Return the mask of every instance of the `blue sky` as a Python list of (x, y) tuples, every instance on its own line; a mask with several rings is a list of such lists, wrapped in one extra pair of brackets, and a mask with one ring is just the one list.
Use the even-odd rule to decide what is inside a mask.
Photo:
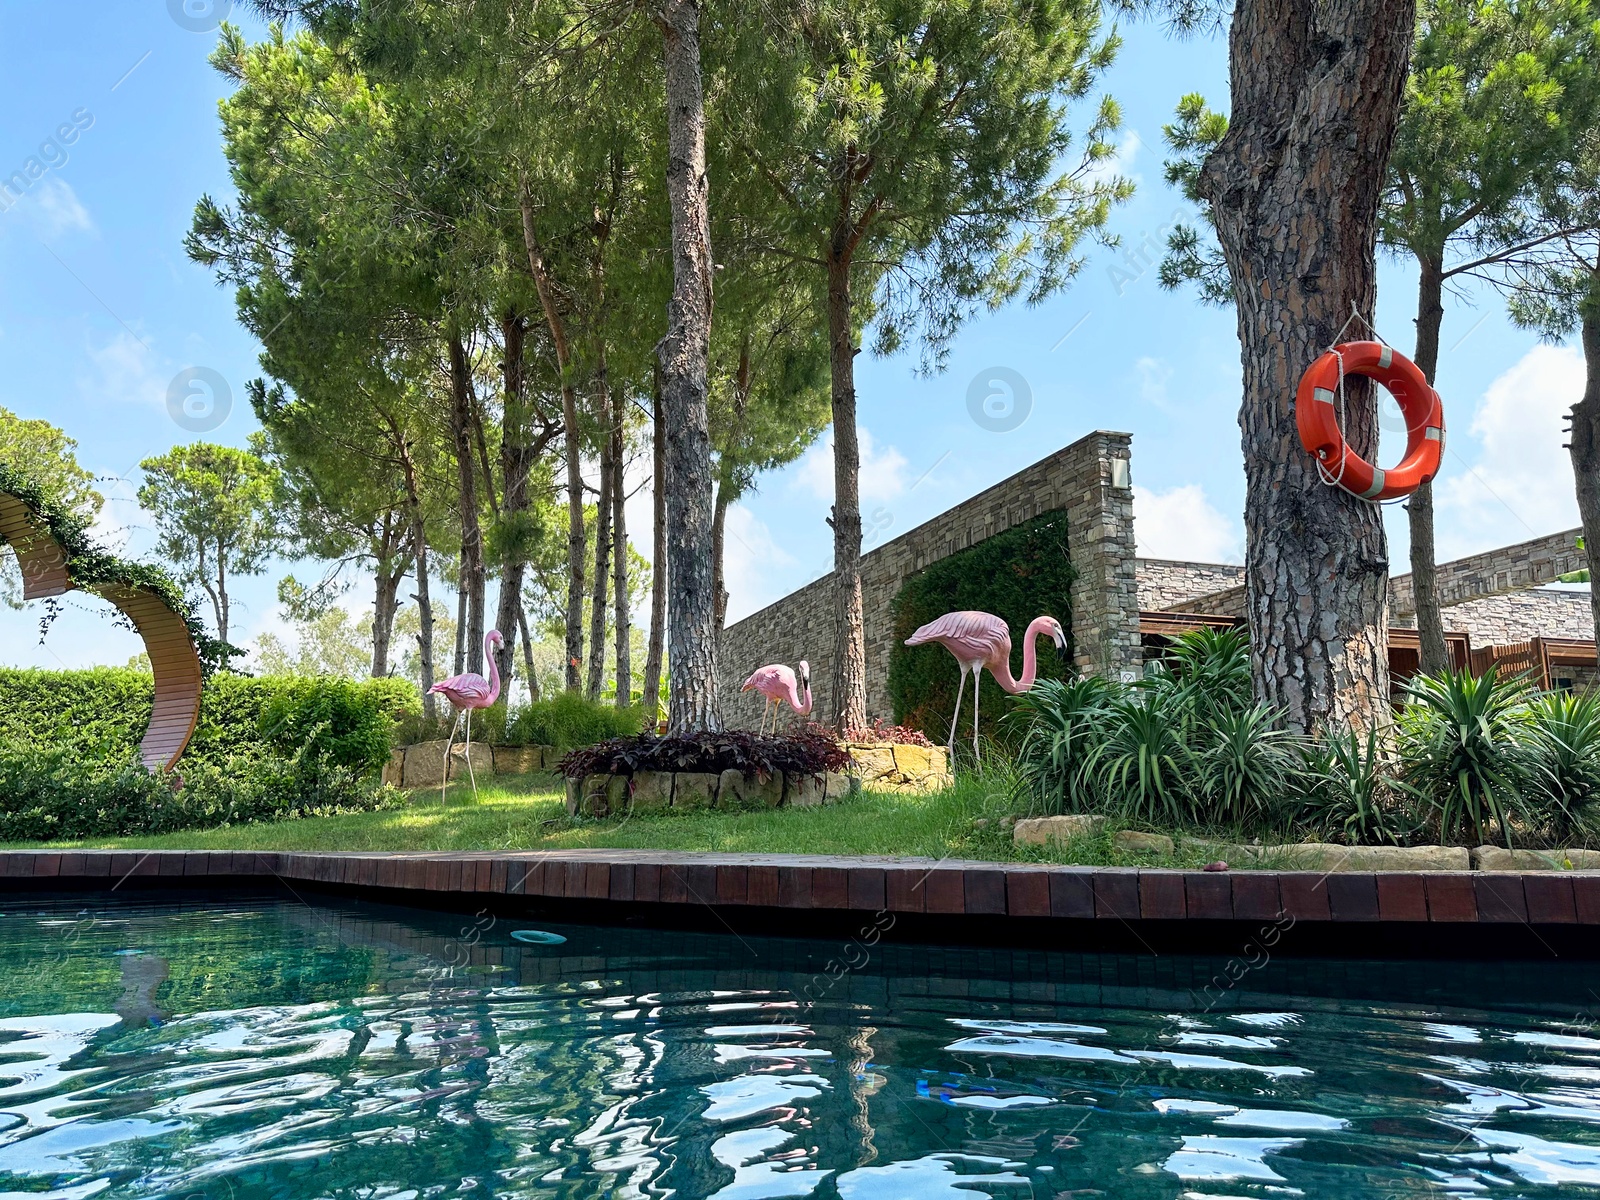
[[(243, 446), (253, 426), (243, 387), (257, 372), (257, 345), (234, 322), (231, 295), (184, 255), (181, 242), (198, 196), (230, 194), (215, 108), (227, 85), (206, 63), (216, 32), (188, 30), (171, 14), (184, 0), (43, 6), (0, 4), (0, 59), (9, 101), (0, 115), (0, 178), (24, 167), (31, 155), (53, 165), (0, 220), (0, 406), (65, 427), (108, 496), (103, 538), (135, 555), (149, 554), (154, 536), (133, 498), (140, 459), (196, 438), (168, 415), (167, 390), (180, 371), (204, 367), (224, 379), (233, 409), (207, 439)], [(1097, 427), (1133, 433), (1137, 537), (1148, 555), (1240, 560), (1243, 483), (1237, 428), (1238, 352), (1232, 316), (1160, 289), (1154, 269), (1162, 231), (1186, 206), (1161, 180), (1161, 129), (1181, 93), (1200, 90), (1218, 107), (1226, 103), (1226, 47), (1222, 37), (1172, 41), (1156, 25), (1124, 25), (1125, 47), (1103, 86), (1123, 104), (1120, 166), (1139, 183), (1137, 196), (1112, 219), (1121, 249), (1089, 248), (1085, 269), (1071, 287), (1035, 308), (1014, 307), (973, 321), (955, 342), (946, 373), (919, 377), (914, 356), (858, 359), (865, 527), (877, 542), (892, 537)], [(1452, 445), (1439, 485), (1440, 554), (1468, 553), (1577, 523), (1559, 416), (1582, 391), (1582, 361), (1575, 347), (1545, 347), (1510, 325), (1494, 295), (1454, 297), (1447, 304), (1439, 387), (1446, 405)], [(738, 618), (819, 576), (830, 564), (828, 448), (820, 445), (797, 464), (765, 477), (729, 520), (730, 617)], [(94, 599), (76, 599), (41, 647), (35, 611), (0, 611), (0, 664), (49, 666), (123, 662), (140, 648), (134, 636), (114, 628)], [(1411, 347), (1416, 275), (1403, 261), (1382, 262), (1378, 328), (1402, 350)], [(981, 428), (967, 411), (973, 381), (1021, 377), (1027, 418), (1006, 433)], [(273, 590), (290, 564), (275, 564), (265, 577), (240, 581), (235, 641), (282, 628)], [(1390, 510), (1391, 560), (1405, 570), (1405, 514)], [(629, 522), (640, 551), (648, 551), (648, 511), (641, 499)], [(81, 127), (71, 144), (44, 144), (75, 117)], [(225, 0), (187, 0), (189, 13), (228, 8)], [(262, 26), (237, 10), (229, 16), (256, 37)]]

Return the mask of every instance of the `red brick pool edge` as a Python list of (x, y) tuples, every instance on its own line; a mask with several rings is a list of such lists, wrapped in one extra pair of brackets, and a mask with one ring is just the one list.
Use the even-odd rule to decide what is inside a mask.
[(610, 902), (665, 911), (687, 905), (723, 910), (798, 910), (819, 914), (861, 912), (1101, 923), (1252, 922), (1280, 920), (1334, 924), (1600, 926), (1600, 872), (1376, 872), (1236, 871), (1215, 873), (1153, 869), (1060, 867), (926, 859), (593, 850), (437, 853), (338, 853), (0, 850), (0, 891), (202, 885), (246, 880), (381, 895), (423, 905), (498, 896), (549, 901)]

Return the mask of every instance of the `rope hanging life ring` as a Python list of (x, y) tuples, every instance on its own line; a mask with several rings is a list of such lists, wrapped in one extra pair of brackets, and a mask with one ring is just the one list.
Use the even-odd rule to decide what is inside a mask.
[[(1408, 496), (1438, 474), (1445, 442), (1445, 426), (1441, 399), (1415, 364), (1387, 345), (1374, 341), (1343, 342), (1320, 356), (1304, 373), (1297, 389), (1295, 408), (1297, 429), (1302, 446), (1315, 457), (1324, 482), (1364, 500), (1379, 502)], [(1383, 386), (1395, 397), (1407, 425), (1407, 446), (1400, 465), (1387, 470), (1376, 468), (1356, 454), (1346, 442), (1340, 425), (1345, 375), (1360, 374)]]

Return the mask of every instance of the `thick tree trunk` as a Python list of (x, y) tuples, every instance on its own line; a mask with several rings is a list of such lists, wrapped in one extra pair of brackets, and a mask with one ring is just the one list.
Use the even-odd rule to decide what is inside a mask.
[(522, 640), (526, 675), (529, 691), (530, 703), (539, 702), (541, 695), (533, 653), (532, 643), (527, 622), (525, 610), (519, 605), (516, 615), (517, 624)]
[(1593, 568), (1596, 547), (1600, 547), (1600, 272), (1591, 277), (1589, 293), (1582, 305), (1581, 335), (1586, 367), (1586, 383), (1582, 400), (1573, 406), (1570, 448), (1586, 556), (1590, 564), (1591, 610), (1596, 629), (1600, 632), (1600, 581)]
[(654, 380), (652, 422), (653, 462), (652, 490), (653, 494), (653, 533), (651, 576), (651, 620), (643, 685), (643, 704), (649, 716), (649, 728), (654, 729), (660, 718), (659, 694), (663, 665), (667, 599), (667, 565), (668, 545), (666, 523), (667, 514), (664, 415), (657, 370)]
[(663, 34), (668, 137), (667, 189), (671, 216), (674, 281), (666, 335), (658, 345), (666, 439), (668, 564), (672, 602), (669, 618), (669, 729), (676, 734), (720, 730), (710, 544), (712, 469), (708, 425), (708, 364), (713, 298), (698, 0), (663, 0), (657, 16)]
[(458, 468), (462, 536), (459, 585), (465, 601), (464, 626), (457, 635), (464, 641), (465, 671), (484, 673), (483, 660), (485, 567), (471, 432), (473, 425), (473, 386), (470, 363), (459, 335), (453, 331), (448, 338), (452, 397), (451, 428)]
[(466, 670), (465, 654), (467, 621), (466, 617), (468, 600), (467, 593), (464, 587), (458, 585), (453, 666), (453, 673), (459, 675)]
[[(1376, 215), (1402, 94), (1415, 17), (1415, 0), (1331, 0), (1314, 6), (1295, 0), (1242, 0), (1234, 9), (1230, 36), (1231, 116), (1228, 132), (1201, 170), (1201, 190), (1210, 203), (1236, 297), (1244, 381), (1240, 419), (1246, 474), (1247, 608), (1257, 698), (1281, 709), (1290, 728), (1307, 732), (1326, 722), (1365, 729), (1389, 720), (1386, 612), (1389, 563), (1379, 508), (1325, 485), (1297, 438), (1292, 401), (1300, 375), (1336, 338), (1354, 312), (1370, 320), (1375, 296)], [(1346, 435), (1356, 452), (1370, 456), (1377, 440), (1371, 388), (1350, 388)]]
[(401, 460), (401, 465), (407, 493), (407, 509), (413, 566), (417, 589), (412, 598), (418, 603), (419, 617), (418, 645), (420, 682), (424, 715), (430, 722), (438, 718), (437, 698), (429, 692), (435, 681), (434, 648), (434, 621), (430, 590), (430, 578), (424, 516), (416, 467), (403, 436), (391, 421)]
[(219, 539), (217, 547), (217, 568), (216, 611), (220, 641), (227, 643), (229, 639), (230, 616), (231, 606), (227, 588), (227, 566), (226, 547)]
[(623, 401), (619, 398), (614, 406), (611, 450), (613, 463), (611, 511), (614, 536), (613, 573), (616, 706), (625, 709), (631, 702), (631, 621), (629, 587), (629, 547), (625, 507), (626, 499), (626, 448)]
[(406, 574), (404, 549), (408, 541), (407, 524), (395, 508), (384, 513), (378, 533), (377, 558), (374, 585), (373, 646), (371, 677), (380, 678), (389, 675), (389, 661), (394, 619), (398, 608), (398, 589)]
[(503, 316), (502, 329), (505, 357), (503, 365), (504, 401), (500, 455), (503, 490), (500, 518), (509, 535), (500, 573), (500, 587), (495, 626), (506, 640), (496, 654), (498, 670), (508, 686), (513, 676), (527, 554), (523, 527), (529, 506), (528, 482), (534, 456), (528, 444), (528, 412), (524, 388), (525, 374), (523, 360), (526, 325), (522, 315), (510, 310)]
[(545, 263), (535, 223), (531, 196), (524, 179), (519, 191), (525, 245), (533, 278), (551, 336), (561, 380), (569, 527), (568, 544), (568, 586), (565, 616), (565, 689), (576, 692), (581, 686), (580, 666), (583, 652), (583, 601), (585, 593), (585, 553), (586, 545), (581, 462), (582, 446), (577, 414), (577, 401), (570, 344)]
[[(1435, 674), (1451, 667), (1446, 645), (1437, 588), (1434, 516), (1431, 480), (1412, 494), (1407, 503), (1412, 580), (1420, 647), (1420, 668), (1425, 673)], [(1443, 316), (1442, 292), (1443, 282), (1442, 266), (1439, 262), (1419, 259), (1420, 270), (1416, 341), (1414, 361), (1431, 385), (1435, 379), (1439, 352), (1439, 339)]]
[(610, 432), (610, 399), (602, 366), (597, 404), (598, 426), (606, 432), (601, 440), (599, 470), (599, 489), (596, 508), (594, 563), (594, 585), (591, 598), (589, 653), (586, 686), (587, 697), (595, 703), (600, 699), (605, 673), (606, 630), (611, 543), (611, 506), (613, 486), (612, 476), (613, 468)]
[(859, 458), (854, 381), (854, 344), (851, 311), (850, 264), (837, 249), (829, 263), (827, 300), (831, 369), (832, 416), (834, 440), (835, 498), (830, 521), (834, 533), (835, 617), (834, 673), (832, 684), (832, 716), (835, 729), (842, 733), (866, 727), (866, 671), (863, 600), (860, 573), (862, 533), (859, 493)]

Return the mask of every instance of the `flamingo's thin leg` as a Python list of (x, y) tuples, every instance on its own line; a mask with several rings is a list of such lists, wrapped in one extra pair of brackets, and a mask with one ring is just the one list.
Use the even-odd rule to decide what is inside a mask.
[(973, 766), (978, 765), (978, 692), (984, 690), (984, 665), (980, 661), (978, 665), (973, 667)]
[(455, 719), (444, 751), (441, 787), (441, 805), (445, 802), (446, 791), (449, 779), (450, 752), (456, 730), (460, 727), (464, 710), (457, 710)]
[(471, 761), (470, 750), (470, 736), (471, 708), (465, 710), (466, 724), (466, 758), (470, 781), (475, 801), (478, 797), (475, 780), (475, 775)]
[(964, 694), (965, 678), (967, 671), (967, 664), (960, 664), (960, 678), (957, 701), (952, 718), (951, 728), (947, 746), (947, 750), (953, 769), (954, 757), (954, 744), (956, 737), (959, 714)]

